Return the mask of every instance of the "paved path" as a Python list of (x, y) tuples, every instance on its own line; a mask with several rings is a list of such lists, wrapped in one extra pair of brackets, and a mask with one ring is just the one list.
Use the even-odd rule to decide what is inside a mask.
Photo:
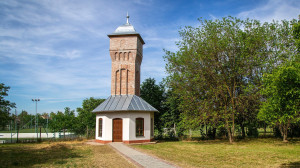
[(110, 145), (122, 154), (124, 155), (135, 162), (135, 164), (138, 163), (137, 166), (148, 168), (173, 168), (175, 167), (163, 161), (148, 155), (140, 152), (134, 149), (129, 147), (122, 143), (110, 143)]

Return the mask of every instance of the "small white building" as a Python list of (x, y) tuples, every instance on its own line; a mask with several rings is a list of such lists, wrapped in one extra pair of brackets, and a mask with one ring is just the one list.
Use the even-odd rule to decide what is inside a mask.
[(112, 62), (111, 81), (111, 96), (108, 98), (93, 111), (96, 115), (96, 132), (95, 136), (96, 142), (105, 143), (115, 142), (134, 143), (150, 142), (154, 137), (154, 112), (159, 112), (140, 97), (140, 69), (143, 56), (143, 44), (145, 44), (141, 36), (137, 33), (132, 25), (128, 23), (129, 16), (127, 16), (127, 23), (118, 27), (114, 33), (107, 35), (110, 39), (110, 54)]

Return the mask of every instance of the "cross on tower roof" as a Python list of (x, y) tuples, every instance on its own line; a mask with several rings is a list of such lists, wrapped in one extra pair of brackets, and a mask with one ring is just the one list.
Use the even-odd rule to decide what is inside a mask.
[(126, 15), (127, 20), (127, 24), (129, 24), (129, 16), (127, 11), (127, 17)]

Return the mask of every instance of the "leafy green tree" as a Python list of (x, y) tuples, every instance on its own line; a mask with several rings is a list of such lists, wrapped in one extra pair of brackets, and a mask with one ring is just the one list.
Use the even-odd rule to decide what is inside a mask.
[(299, 17), (298, 21), (296, 21), (293, 25), (293, 37), (294, 37), (298, 52), (300, 53), (300, 14)]
[(51, 115), (52, 120), (49, 124), (50, 129), (54, 131), (63, 131), (64, 137), (65, 139), (65, 131), (73, 131), (76, 123), (75, 111), (70, 109), (69, 107), (66, 107), (64, 113), (59, 111), (55, 114), (56, 113), (51, 113), (50, 117)]
[[(37, 116), (39, 116), (38, 122), (39, 120), (39, 125), (43, 127), (45, 129), (47, 126), (47, 119), (49, 119), (49, 117), (50, 117), (48, 113), (44, 112), (43, 114)], [(49, 120), (48, 121), (49, 123)]]
[(176, 52), (166, 51), (165, 59), (167, 63), (166, 68), (168, 75), (167, 81), (169, 87), (174, 88), (174, 93), (180, 97), (180, 101), (179, 108), (182, 113), (184, 121), (192, 127), (198, 127), (202, 125), (222, 125), (227, 129), (229, 141), (233, 142), (234, 135), (238, 117), (242, 111), (245, 116), (252, 112), (257, 112), (257, 110), (247, 110), (251, 105), (250, 101), (259, 101), (259, 99), (255, 99), (261, 85), (261, 78), (263, 73), (271, 71), (273, 67), (295, 57), (295, 46), (291, 37), (292, 29), (290, 22), (284, 21), (280, 24), (277, 22), (261, 24), (258, 20), (241, 20), (237, 18), (230, 17), (226, 17), (220, 20), (205, 20), (199, 19), (200, 23), (200, 27), (186, 27), (179, 32), (181, 39), (177, 44), (180, 49)]
[(300, 64), (297, 62), (288, 63), (276, 68), (273, 72), (269, 74), (265, 74), (263, 80), (263, 86), (262, 93), (266, 99), (262, 105), (259, 113), (258, 118), (269, 123), (273, 125), (278, 125), (284, 142), (287, 142), (288, 128), (289, 130), (290, 125), (299, 121), (300, 121)]
[(162, 128), (163, 124), (161, 118), (166, 109), (164, 103), (166, 99), (165, 94), (165, 89), (163, 84), (156, 84), (156, 80), (153, 78), (148, 78), (143, 81), (140, 88), (140, 97), (142, 98), (151, 105), (159, 111), (154, 113), (154, 123), (155, 129), (157, 129), (160, 133), (162, 130)]
[(57, 111), (57, 113), (52, 112), (51, 115), (51, 122), (49, 124), (50, 129), (54, 131), (54, 132), (58, 132), (58, 131), (60, 132), (63, 128), (64, 117), (64, 113), (60, 111)]
[(28, 128), (32, 127), (33, 124), (34, 126), (34, 119), (35, 117), (27, 112), (28, 111), (23, 110), (22, 111), (18, 116), (18, 117), (20, 121), (20, 129)]
[(179, 100), (178, 96), (177, 96), (173, 93), (172, 89), (168, 89), (166, 93), (166, 99), (164, 103), (164, 107), (165, 111), (164, 112), (161, 116), (161, 120), (165, 128), (172, 128), (173, 126), (175, 136), (179, 136), (183, 135), (184, 128), (182, 127), (182, 123), (179, 121), (181, 121), (179, 107), (178, 109)]
[(86, 133), (87, 139), (89, 136), (89, 132), (93, 131), (94, 133), (96, 121), (95, 123), (96, 114), (91, 112), (95, 109), (95, 108), (103, 102), (106, 100), (104, 99), (96, 99), (92, 97), (89, 98), (84, 100), (83, 99), (82, 107), (78, 108), (77, 109), (78, 114), (77, 119), (78, 120), (75, 127), (75, 132), (82, 135)]
[(4, 83), (0, 83), (0, 126), (1, 126), (3, 130), (8, 123), (11, 118), (9, 116), (10, 113), (9, 112), (11, 109), (16, 107), (15, 103), (13, 103), (7, 100), (5, 100), (5, 96), (8, 96), (8, 92), (10, 88), (9, 86), (5, 86), (5, 84)]

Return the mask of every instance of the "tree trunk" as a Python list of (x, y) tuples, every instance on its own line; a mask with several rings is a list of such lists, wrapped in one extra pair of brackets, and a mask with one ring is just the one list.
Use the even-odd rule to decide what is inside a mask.
[(244, 124), (240, 124), (240, 125), (242, 132), (242, 137), (245, 138), (246, 137), (245, 132), (245, 128)]
[(176, 123), (174, 123), (174, 132), (176, 138), (177, 136), (176, 127)]
[(283, 126), (283, 142), (288, 142), (287, 138), (288, 130), (288, 126), (289, 125), (285, 124)]
[(232, 139), (234, 137), (235, 133), (235, 116), (233, 110), (232, 112), (232, 125), (230, 129), (231, 129), (231, 133)]
[(231, 131), (231, 128), (226, 129), (228, 130), (228, 135), (230, 144), (231, 143), (233, 143), (233, 139)]
[(16, 143), (18, 143), (19, 131), (19, 125), (17, 125), (17, 139)]
[(287, 134), (285, 133), (284, 132), (283, 138), (283, 142), (288, 142), (287, 138)]
[(214, 141), (216, 137), (216, 130), (217, 130), (214, 126), (213, 129), (213, 134), (212, 137)]
[(266, 136), (266, 130), (267, 126), (265, 122), (264, 124), (264, 136)]
[(41, 142), (41, 137), (42, 129), (40, 126), (40, 140)]
[(282, 137), (283, 137), (283, 142), (288, 142), (287, 139), (287, 125), (283, 124), (280, 124), (279, 127), (280, 132)]
[(234, 142), (232, 132), (231, 127), (229, 127), (228, 119), (226, 119), (226, 127), (228, 134), (229, 142), (232, 143)]
[(88, 133), (89, 135), (88, 128), (88, 124), (87, 127), (86, 137), (88, 140)]
[(190, 127), (189, 132), (189, 138), (192, 138), (192, 131)]
[(64, 138), (65, 140), (65, 129), (63, 129)]

